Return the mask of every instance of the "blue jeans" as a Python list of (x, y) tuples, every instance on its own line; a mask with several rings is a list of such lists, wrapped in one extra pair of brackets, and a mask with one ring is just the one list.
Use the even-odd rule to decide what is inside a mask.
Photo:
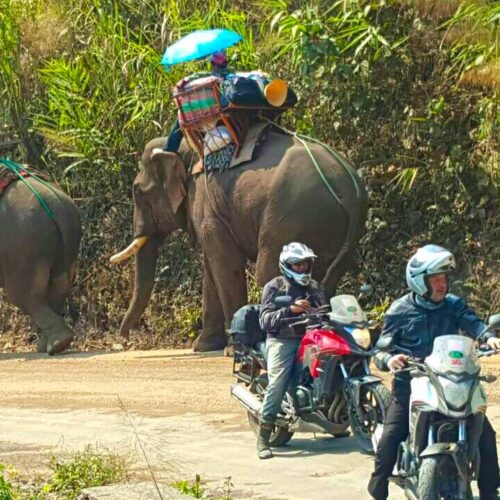
[(300, 370), (296, 368), (295, 362), (298, 349), (301, 339), (279, 338), (268, 337), (266, 341), (268, 376), (268, 384), (264, 398), (261, 417), (261, 423), (274, 423), (278, 413), (281, 408), (281, 404), (288, 387), (294, 388), (298, 381)]
[(178, 152), (183, 136), (182, 128), (181, 130), (180, 126), (180, 122), (178, 118), (177, 118), (172, 126), (170, 130), (169, 135), (163, 149), (165, 151), (176, 153)]

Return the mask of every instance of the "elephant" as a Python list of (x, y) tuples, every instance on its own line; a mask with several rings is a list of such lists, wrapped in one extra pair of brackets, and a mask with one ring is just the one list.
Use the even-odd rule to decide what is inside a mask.
[(201, 248), (203, 259), (202, 310), (203, 328), (193, 345), (193, 350), (206, 351), (223, 349), (227, 343), (226, 330), (235, 311), (247, 303), (246, 265), (249, 261), (255, 263), (257, 284), (262, 286), (279, 273), (278, 258), (283, 245), (295, 240), (304, 243), (317, 253), (313, 276), (320, 280), (327, 296), (333, 295), (339, 279), (346, 270), (363, 233), (367, 214), (367, 195), (362, 181), (351, 164), (337, 152), (314, 140), (307, 142), (298, 137), (272, 129), (257, 158), (239, 166), (222, 172), (191, 175), (187, 173), (194, 156), (184, 142), (178, 154), (154, 151), (165, 143), (164, 137), (148, 142), (142, 156), (142, 166), (133, 183), (134, 214), (133, 219), (134, 242), (129, 247), (112, 258), (115, 262), (135, 254), (135, 283), (133, 296), (120, 328), (120, 333), (126, 340), (146, 307), (152, 292), (159, 245), (167, 235), (179, 228), (186, 230), (193, 242)]
[(33, 322), (38, 328), (37, 352), (46, 352), (50, 355), (62, 352), (69, 347), (73, 338), (73, 331), (65, 322), (62, 314), (75, 272), (75, 264), (81, 238), (81, 221), (77, 208), (71, 198), (53, 185), (35, 177), (28, 177), (23, 181), (19, 180), (8, 185), (0, 197), (0, 287), (4, 288), (8, 299), (15, 305), (30, 316)]

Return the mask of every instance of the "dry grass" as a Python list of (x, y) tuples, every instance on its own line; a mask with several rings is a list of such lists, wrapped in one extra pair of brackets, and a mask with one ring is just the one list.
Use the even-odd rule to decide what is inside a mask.
[(23, 19), (21, 24), (22, 42), (27, 51), (33, 59), (47, 58), (56, 56), (68, 46), (68, 24), (66, 20), (55, 2), (45, 2), (43, 11), (36, 12), (34, 16)]
[[(450, 17), (455, 13), (457, 9), (465, 0), (407, 0), (402, 3), (411, 6), (416, 9), (421, 17), (435, 19), (433, 20), (441, 21)], [(484, 0), (475, 3), (485, 4)]]
[(475, 87), (500, 90), (500, 61), (494, 61), (483, 66), (472, 69), (463, 73), (460, 79), (460, 84), (465, 87)]

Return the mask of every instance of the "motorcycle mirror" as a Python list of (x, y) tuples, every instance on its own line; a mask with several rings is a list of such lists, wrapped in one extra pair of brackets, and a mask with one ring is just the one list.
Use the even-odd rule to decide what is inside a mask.
[(371, 284), (365, 283), (360, 288), (360, 294), (363, 295), (367, 296), (371, 294), (373, 291), (373, 287)]
[(279, 296), (274, 299), (274, 303), (279, 306), (282, 307), (286, 307), (290, 306), (294, 302), (292, 297), (288, 295), (282, 295), (284, 296)]
[(368, 327), (373, 329), (373, 328), (377, 327), (378, 323), (376, 320), (372, 319), (371, 318), (368, 322)]
[(500, 313), (498, 313), (490, 316), (488, 322), (488, 329), (491, 330), (500, 328)]
[(486, 383), (492, 383), (496, 381), (497, 380), (497, 376), (489, 374), (484, 376), (479, 377), (481, 381), (483, 381)]

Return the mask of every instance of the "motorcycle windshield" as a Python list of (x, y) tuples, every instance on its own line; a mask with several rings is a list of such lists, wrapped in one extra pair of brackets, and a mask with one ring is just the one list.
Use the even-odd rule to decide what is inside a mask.
[(453, 335), (445, 335), (436, 338), (434, 342), (432, 354), (426, 358), (425, 363), (431, 370), (439, 374), (445, 375), (450, 375), (454, 378), (476, 374), (480, 369), (475, 351), (475, 344), (473, 340), (465, 336)]
[(354, 296), (350, 295), (338, 295), (331, 298), (330, 302), (331, 308), (331, 313), (329, 314), (330, 320), (345, 325), (351, 325), (366, 324), (367, 319), (365, 314)]

